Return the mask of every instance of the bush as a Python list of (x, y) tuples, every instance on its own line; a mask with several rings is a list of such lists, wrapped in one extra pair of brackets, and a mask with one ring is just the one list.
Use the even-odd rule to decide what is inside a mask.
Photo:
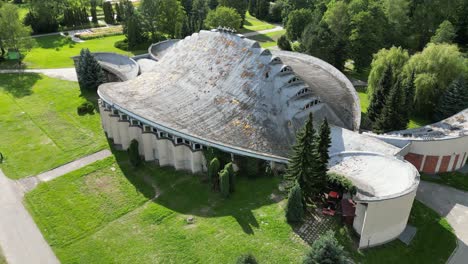
[(77, 111), (78, 115), (93, 114), (95, 109), (94, 105), (91, 102), (87, 101), (85, 102), (84, 102), (79, 106), (77, 107)]
[(309, 252), (305, 257), (303, 261), (304, 264), (329, 263), (344, 264), (349, 263), (353, 262), (348, 258), (346, 253), (343, 248), (338, 242), (334, 236), (334, 231), (329, 230), (317, 240), (313, 244)]
[(258, 263), (256, 259), (253, 255), (254, 254), (249, 253), (248, 254), (244, 254), (240, 256), (239, 257), (236, 262), (236, 264), (256, 264)]
[(299, 52), (304, 52), (304, 48), (300, 42), (298, 41), (294, 41), (296, 42), (293, 42), (291, 47), (292, 49), (292, 51)]
[(125, 51), (128, 51), (128, 43), (127, 39), (123, 39), (125, 40), (116, 41), (114, 44), (114, 47)]
[(354, 185), (351, 180), (342, 175), (334, 173), (328, 173), (327, 176), (327, 183), (329, 188), (333, 189), (337, 189), (342, 192), (348, 192), (352, 194), (352, 195), (356, 194), (357, 190), (357, 189)]
[(229, 163), (225, 165), (224, 170), (228, 171), (229, 175), (229, 189), (230, 193), (234, 192), (235, 190), (235, 174), (232, 162)]
[(139, 144), (137, 140), (135, 139), (134, 138), (131, 142), (129, 147), (127, 151), (129, 156), (129, 160), (133, 167), (137, 167), (139, 166), (141, 162), (141, 158), (139, 152)]
[(229, 173), (227, 170), (223, 169), (223, 170), (219, 172), (220, 189), (221, 191), (222, 196), (225, 198), (229, 197), (230, 192), (229, 181)]
[(286, 36), (287, 35), (281, 35), (277, 41), (278, 46), (281, 50), (292, 51), (292, 48), (290, 43)]
[(288, 196), (288, 199), (285, 212), (287, 221), (291, 223), (296, 223), (301, 222), (304, 215), (304, 209), (302, 201), (302, 191), (299, 185), (296, 183), (291, 189)]
[(215, 157), (209, 162), (208, 171), (208, 176), (210, 180), (213, 185), (213, 188), (217, 189), (216, 188), (216, 182), (220, 168), (220, 164), (219, 160)]

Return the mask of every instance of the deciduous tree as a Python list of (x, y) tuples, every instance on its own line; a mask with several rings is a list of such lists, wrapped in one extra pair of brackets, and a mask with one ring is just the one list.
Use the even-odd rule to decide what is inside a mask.
[(223, 27), (227, 27), (239, 30), (241, 25), (241, 17), (235, 9), (228, 7), (220, 6), (215, 9), (209, 12), (205, 21), (205, 26), (209, 28), (216, 28), (219, 26)]
[(12, 49), (18, 51), (21, 49), (25, 48), (27, 49), (32, 48), (33, 43), (34, 43), (30, 36), (31, 30), (30, 26), (24, 26), (21, 22), (18, 15), (18, 10), (16, 6), (12, 4), (6, 3), (0, 8), (0, 57), (4, 57), (7, 49)]
[(285, 28), (286, 29), (288, 38), (292, 41), (297, 40), (301, 37), (303, 32), (307, 25), (313, 21), (313, 14), (311, 10), (307, 9), (298, 9), (300, 10), (295, 10), (289, 13), (287, 22)]

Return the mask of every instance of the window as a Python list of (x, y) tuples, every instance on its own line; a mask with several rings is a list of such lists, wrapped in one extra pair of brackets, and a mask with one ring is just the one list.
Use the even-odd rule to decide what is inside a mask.
[(152, 128), (152, 130), (154, 133), (158, 133), (158, 130), (156, 128)]
[(131, 120), (131, 125), (136, 126), (138, 126), (139, 122), (138, 120), (134, 119)]
[(297, 96), (299, 96), (308, 92), (309, 92), (309, 89), (308, 88), (304, 88), (300, 90), (296, 95)]
[(186, 145), (190, 145), (190, 141), (186, 140), (184, 140), (184, 142)]
[(122, 114), (121, 117), (122, 120), (127, 121), (128, 120), (128, 116), (124, 114)]
[(177, 138), (176, 140), (176, 144), (182, 144), (183, 140), (182, 138)]
[(291, 78), (288, 82), (288, 84), (289, 84), (300, 81), (301, 80), (297, 77), (295, 77)]
[(273, 64), (278, 64), (282, 63), (281, 59), (277, 57), (274, 57), (271, 61), (270, 63)]
[(150, 126), (144, 125), (144, 132), (151, 132), (152, 130)]
[(197, 150), (202, 149), (202, 146), (199, 144), (194, 144), (194, 149)]
[(116, 109), (113, 110), (113, 115), (119, 115), (119, 111)]
[(282, 68), (280, 72), (282, 73), (287, 72), (292, 72), (292, 68), (288, 66), (286, 66)]
[(173, 139), (173, 135), (167, 133), (167, 137), (171, 139)]
[(261, 55), (272, 55), (270, 51), (271, 50), (266, 49), (262, 51)]
[(268, 79), (269, 77), (269, 72), (266, 72), (265, 74), (265, 78)]

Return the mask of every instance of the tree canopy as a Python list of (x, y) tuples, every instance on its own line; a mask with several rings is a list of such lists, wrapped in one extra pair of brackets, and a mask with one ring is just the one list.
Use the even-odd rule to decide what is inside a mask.
[(31, 48), (34, 43), (30, 36), (31, 30), (30, 26), (24, 26), (19, 19), (17, 6), (7, 3), (0, 6), (0, 51), (1, 49), (0, 57), (3, 57), (5, 54), (7, 49), (13, 49), (17, 51), (24, 48)]
[(205, 23), (206, 27), (211, 28), (217, 28), (218, 26), (227, 27), (239, 30), (241, 25), (241, 17), (235, 9), (228, 7), (220, 6), (213, 10), (209, 11)]
[(431, 39), (431, 43), (439, 44), (442, 43), (452, 43), (456, 36), (456, 32), (454, 27), (450, 21), (446, 20), (441, 23), (439, 27), (436, 31), (434, 35)]

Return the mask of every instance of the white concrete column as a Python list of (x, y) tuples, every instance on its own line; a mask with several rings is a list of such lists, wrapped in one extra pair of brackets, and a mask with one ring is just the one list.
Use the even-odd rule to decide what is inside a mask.
[(110, 116), (112, 135), (112, 139), (113, 137), (114, 144), (121, 144), (120, 136), (119, 131), (119, 117), (117, 116)]
[(143, 133), (142, 136), (142, 144), (145, 160), (145, 161), (149, 161), (154, 160), (153, 153), (153, 137), (156, 137), (151, 133)]
[(424, 155), (422, 160), (420, 168), (418, 168), (418, 171), (422, 171), (424, 167), (426, 159), (426, 155)]
[(124, 121), (120, 121), (119, 123), (118, 121), (119, 130), (120, 140), (122, 147), (123, 150), (127, 150), (129, 147), (131, 139), (130, 140), (129, 133), (129, 123)]
[(438, 159), (435, 170), (435, 173), (438, 173), (440, 169), (441, 164), (443, 159), (443, 156), (439, 156)]

